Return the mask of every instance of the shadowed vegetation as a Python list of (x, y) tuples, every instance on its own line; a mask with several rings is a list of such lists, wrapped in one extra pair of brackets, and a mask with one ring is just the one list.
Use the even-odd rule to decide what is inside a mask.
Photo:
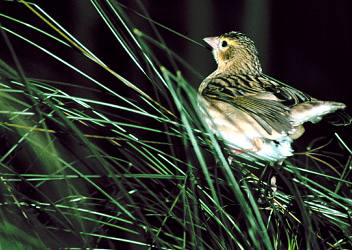
[[(280, 166), (272, 166), (231, 155), (224, 145), (208, 129), (199, 113), (196, 91), (184, 76), (184, 72), (195, 75), (201, 81), (201, 74), (180, 55), (165, 44), (160, 32), (170, 32), (190, 42), (197, 43), (160, 23), (153, 21), (142, 4), (135, 10), (111, 0), (90, 0), (90, 5), (96, 14), (102, 29), (106, 29), (111, 35), (110, 41), (124, 57), (121, 68), (126, 64), (136, 76), (131, 79), (116, 65), (111, 66), (86, 46), (86, 41), (79, 39), (57, 20), (56, 14), (28, 1), (7, 2), (8, 13), (0, 9), (1, 39), (8, 56), (0, 61), (0, 95), (1, 155), (0, 246), (5, 249), (82, 248), (135, 249), (352, 249), (351, 219), (352, 213), (351, 149), (343, 136), (332, 131), (329, 137), (313, 139), (310, 145)], [(33, 62), (44, 57), (49, 68), (59, 67), (69, 74), (75, 73), (74, 81), (64, 82), (48, 77), (34, 77), (26, 73), (31, 66), (20, 48), (24, 48)], [(150, 30), (143, 31), (133, 22), (137, 17), (140, 22), (150, 23)], [(68, 57), (69, 52), (75, 55), (75, 61)], [(351, 128), (345, 127), (342, 134)]]

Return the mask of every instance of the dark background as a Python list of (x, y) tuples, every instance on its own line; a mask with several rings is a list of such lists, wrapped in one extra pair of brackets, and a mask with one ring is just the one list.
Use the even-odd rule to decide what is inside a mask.
[[(174, 1), (162, 0), (151, 0), (145, 1), (126, 0), (122, 2), (130, 8), (140, 12), (142, 2), (152, 19), (201, 43), (203, 38), (234, 30), (248, 34), (256, 42), (263, 65), (264, 72), (320, 99), (341, 101), (347, 104), (351, 113), (352, 102), (350, 88), (351, 81), (350, 72), (352, 52), (352, 0), (272, 1), (268, 0), (212, 1), (178, 0)], [(88, 0), (45, 0), (41, 1), (31, 0), (36, 3), (110, 67), (151, 95), (153, 90), (149, 81), (144, 77), (113, 36)], [(61, 63), (30, 45), (9, 34), (8, 35), (27, 76), (55, 81), (72, 83), (82, 86), (99, 88), (91, 82)], [(133, 93), (120, 82), (76, 51), (58, 44), (33, 31), (0, 17), (0, 21), (2, 25), (15, 31), (51, 51), (122, 95), (133, 97)], [(166, 30), (159, 30), (167, 45), (197, 70), (204, 77), (211, 73), (216, 66), (211, 54), (208, 50)], [(332, 137), (335, 131), (344, 134), (343, 138), (352, 146), (350, 128), (335, 128), (323, 122), (318, 125), (307, 125), (307, 132), (295, 145), (298, 152), (303, 151), (312, 139), (323, 136)], [(11, 16), (29, 23), (57, 36), (55, 32), (21, 4), (11, 1), (0, 0), (0, 13)], [(143, 32), (155, 38), (155, 34), (148, 22), (129, 11), (125, 11), (133, 24)], [(89, 91), (81, 92), (76, 88), (64, 87), (69, 94), (113, 102), (100, 92)], [(177, 65), (187, 79), (195, 88), (203, 80), (181, 65)], [(0, 58), (14, 67), (13, 61), (1, 35), (0, 38)], [(165, 52), (151, 45), (154, 52), (162, 64), (171, 69), (172, 65), (165, 55)], [(67, 139), (64, 144), (76, 150), (77, 146)], [(101, 148), (109, 150), (111, 144)], [(62, 141), (67, 138), (59, 137)]]
[[(242, 0), (234, 1), (186, 0), (168, 1), (162, 0), (144, 1), (126, 0), (120, 2), (143, 14), (142, 3), (152, 19), (200, 43), (204, 37), (217, 35), (233, 30), (248, 34), (256, 42), (263, 65), (264, 72), (320, 99), (341, 101), (352, 107), (350, 88), (351, 81), (352, 33), (352, 1), (345, 0), (333, 1), (328, 0), (298, 1)], [(61, 0), (59, 1), (34, 1), (72, 34), (91, 50), (110, 67), (143, 89), (147, 89), (151, 86), (141, 74), (113, 36), (88, 0)], [(11, 40), (23, 66), (27, 76), (92, 86), (92, 83), (48, 56), (10, 35)], [(62, 57), (108, 86), (116, 89), (120, 87), (120, 83), (74, 50), (61, 47), (37, 34), (14, 25), (3, 18), (0, 18), (2, 25), (13, 28)], [(163, 29), (159, 30), (167, 45), (190, 64), (204, 77), (213, 71), (216, 66), (210, 52), (202, 47)], [(28, 22), (54, 34), (56, 34), (21, 4), (10, 1), (0, 1), (0, 12)], [(143, 32), (155, 38), (156, 37), (148, 22), (129, 11), (125, 11), (133, 23)], [(202, 79), (180, 65), (178, 65), (185, 77), (197, 88)], [(0, 38), (0, 57), (13, 66), (12, 60), (2, 38)], [(162, 64), (172, 68), (163, 51), (150, 45)]]

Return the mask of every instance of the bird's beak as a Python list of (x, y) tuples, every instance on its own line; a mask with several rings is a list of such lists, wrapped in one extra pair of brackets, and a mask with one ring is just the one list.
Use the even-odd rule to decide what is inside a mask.
[(212, 48), (210, 49), (214, 49), (218, 47), (219, 39), (218, 37), (207, 37), (202, 40), (204, 41)]

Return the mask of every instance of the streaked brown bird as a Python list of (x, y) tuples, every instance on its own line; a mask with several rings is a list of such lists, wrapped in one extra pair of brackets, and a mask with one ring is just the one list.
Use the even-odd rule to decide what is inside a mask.
[[(245, 157), (273, 162), (282, 161), (293, 154), (292, 144), (293, 140), (299, 138), (304, 132), (303, 124), (308, 121), (314, 123), (320, 121), (323, 116), (346, 107), (344, 103), (329, 101), (320, 101), (292, 87), (266, 75), (262, 71), (256, 48), (253, 41), (242, 33), (232, 31), (219, 36), (203, 38), (205, 42), (211, 47), (213, 55), (217, 63), (217, 69), (202, 81), (199, 87), (199, 92), (201, 96), (201, 105), (207, 114), (206, 119), (211, 129), (227, 143), (234, 153), (245, 155)], [(344, 124), (351, 123), (351, 117), (340, 111), (345, 120)]]

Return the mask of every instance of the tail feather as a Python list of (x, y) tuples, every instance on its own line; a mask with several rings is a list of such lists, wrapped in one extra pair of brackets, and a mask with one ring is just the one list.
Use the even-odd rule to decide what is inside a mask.
[(291, 108), (290, 118), (293, 125), (294, 126), (298, 126), (304, 123), (309, 121), (310, 122), (315, 123), (319, 122), (322, 118), (322, 117), (326, 115), (345, 108), (347, 106), (344, 104), (339, 102), (323, 101), (309, 101), (311, 102), (307, 102), (299, 104)]

